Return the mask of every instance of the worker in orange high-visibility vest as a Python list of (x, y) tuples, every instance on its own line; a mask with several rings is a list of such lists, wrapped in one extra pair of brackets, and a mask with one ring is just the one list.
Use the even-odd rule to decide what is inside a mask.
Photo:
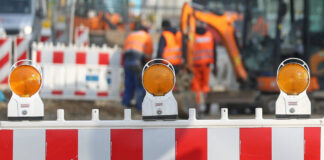
[(162, 58), (169, 61), (174, 67), (176, 74), (179, 71), (180, 67), (183, 63), (182, 47), (181, 43), (182, 39), (181, 37), (181, 33), (171, 26), (171, 23), (167, 20), (163, 20), (162, 23), (162, 33), (159, 41), (157, 54), (157, 58)]
[(196, 93), (196, 101), (199, 107), (201, 104), (201, 100), (200, 93), (202, 92), (204, 96), (210, 91), (209, 82), (209, 78), (211, 69), (211, 64), (214, 64), (214, 72), (216, 75), (216, 52), (215, 45), (212, 33), (210, 31), (206, 30), (206, 24), (205, 24), (201, 22), (197, 24), (194, 43), (193, 52), (193, 65), (192, 70), (193, 68), (192, 90)]
[(124, 64), (124, 77), (125, 75), (124, 84), (124, 88), (125, 88), (123, 96), (122, 103), (125, 107), (130, 107), (130, 102), (133, 97), (136, 91), (136, 107), (140, 112), (142, 103), (145, 93), (145, 91), (142, 85), (141, 74), (142, 69), (146, 62), (151, 59), (153, 50), (153, 44), (152, 37), (148, 33), (147, 28), (137, 25), (135, 31), (129, 34), (125, 41), (123, 48)]

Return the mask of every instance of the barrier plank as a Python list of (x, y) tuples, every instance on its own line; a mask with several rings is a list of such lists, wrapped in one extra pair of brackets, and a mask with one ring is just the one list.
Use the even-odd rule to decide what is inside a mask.
[(173, 128), (149, 128), (143, 130), (143, 154), (144, 152), (143, 159), (146, 160), (174, 160), (175, 158), (175, 129)]
[(304, 159), (304, 128), (283, 128), (275, 127), (273, 128), (272, 129), (272, 160), (281, 160), (285, 159), (302, 160)]
[(321, 152), (320, 154), (321, 144), (321, 127), (305, 127), (304, 130), (305, 148), (304, 160), (320, 160)]
[(208, 159), (212, 159), (231, 160), (238, 160), (240, 155), (239, 151), (240, 141), (239, 128), (208, 128)]
[(271, 138), (272, 133), (271, 132), (271, 128), (240, 128), (240, 139), (241, 145), (240, 156), (240, 160), (271, 160), (272, 158), (272, 154), (271, 156), (272, 151), (271, 144), (272, 143)]
[(74, 160), (78, 160), (78, 130), (74, 129), (69, 129), (65, 130), (63, 129), (61, 130), (46, 130), (46, 160)]
[(0, 130), (0, 159), (3, 160), (12, 160), (13, 158), (13, 131), (11, 130)]
[(31, 129), (17, 129), (19, 130), (14, 130), (13, 137), (13, 160), (44, 160), (45, 158), (45, 129), (37, 129), (39, 130)]
[(192, 129), (184, 128), (177, 128), (175, 134), (176, 132), (176, 160), (198, 160), (196, 159), (203, 160), (207, 160), (207, 129), (205, 128), (196, 128)]
[(110, 129), (80, 129), (78, 132), (78, 159), (81, 160), (92, 160), (90, 159), (97, 160), (106, 160), (110, 159)]
[(142, 160), (143, 158), (143, 130), (141, 129), (111, 129), (111, 160), (130, 160), (128, 159), (137, 160)]

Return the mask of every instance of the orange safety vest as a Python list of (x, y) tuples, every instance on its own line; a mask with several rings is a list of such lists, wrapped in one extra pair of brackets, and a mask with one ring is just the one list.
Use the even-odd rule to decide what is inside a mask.
[(207, 64), (214, 63), (214, 57), (213, 53), (214, 47), (213, 38), (212, 34), (208, 31), (206, 31), (206, 33), (202, 35), (196, 33), (195, 35), (195, 39), (193, 53), (193, 63), (202, 65), (203, 64)]
[[(124, 45), (123, 50), (124, 53), (131, 50), (138, 51), (140, 53), (144, 53), (145, 51), (145, 44), (149, 37), (148, 33), (144, 31), (137, 31), (128, 35), (128, 36), (125, 41)], [(148, 54), (147, 52), (146, 54)]]
[(163, 31), (162, 34), (166, 42), (166, 45), (164, 49), (162, 54), (162, 58), (167, 60), (173, 65), (178, 65), (182, 64), (182, 60), (181, 43), (180, 32), (179, 32), (175, 34), (169, 31)]

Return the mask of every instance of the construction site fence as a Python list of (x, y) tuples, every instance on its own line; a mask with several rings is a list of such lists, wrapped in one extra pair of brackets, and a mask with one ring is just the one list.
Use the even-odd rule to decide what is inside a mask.
[(156, 159), (184, 159), (188, 160), (207, 159), (246, 160), (280, 160), (284, 159), (305, 160), (324, 160), (323, 119), (263, 119), (261, 108), (256, 109), (255, 119), (228, 119), (228, 109), (222, 108), (220, 119), (200, 120), (196, 119), (196, 113), (195, 109), (189, 109), (189, 118), (186, 120), (164, 121), (154, 121), (132, 120), (130, 109), (124, 110), (124, 120), (99, 120), (99, 110), (96, 109), (92, 110), (92, 120), (65, 121), (64, 116), (64, 110), (59, 109), (57, 113), (57, 121), (0, 121), (0, 159), (31, 159), (35, 160), (54, 159), (77, 159), (81, 160), (98, 159), (112, 160), (141, 159), (149, 160)]
[(112, 48), (107, 46), (99, 47), (92, 45), (91, 47), (79, 45), (54, 45), (51, 43), (34, 43), (32, 46), (32, 60), (42, 67), (43, 77), (43, 83), (42, 88), (40, 91), (40, 96), (44, 98), (61, 99), (78, 99), (95, 100), (99, 99), (112, 100), (120, 100), (123, 89), (123, 74), (121, 49), (116, 46)]

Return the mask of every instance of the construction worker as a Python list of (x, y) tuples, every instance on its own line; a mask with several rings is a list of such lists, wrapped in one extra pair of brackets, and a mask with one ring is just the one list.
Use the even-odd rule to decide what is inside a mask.
[(206, 24), (201, 22), (197, 22), (197, 24), (195, 36), (195, 40), (193, 50), (193, 64), (192, 71), (193, 69), (192, 89), (196, 94), (196, 101), (199, 107), (202, 105), (200, 95), (201, 91), (202, 92), (204, 96), (210, 91), (209, 83), (209, 79), (211, 64), (214, 64), (214, 72), (216, 75), (216, 53), (215, 44), (212, 33), (210, 31), (206, 30)]
[(124, 68), (125, 78), (124, 82), (125, 88), (123, 96), (122, 103), (125, 107), (130, 107), (130, 102), (133, 97), (136, 91), (136, 107), (140, 112), (142, 104), (142, 101), (144, 97), (145, 91), (142, 85), (141, 76), (141, 72), (144, 65), (147, 61), (151, 59), (152, 54), (153, 50), (153, 46), (152, 37), (148, 33), (147, 28), (141, 26), (137, 26), (135, 31), (129, 34), (125, 41), (123, 49), (124, 59)]
[(167, 20), (163, 20), (162, 23), (162, 30), (163, 30), (159, 41), (157, 54), (157, 58), (162, 58), (168, 60), (174, 67), (176, 73), (179, 71), (181, 64), (182, 66), (183, 60), (181, 48), (181, 33), (179, 32), (174, 28), (172, 28), (170, 22)]

